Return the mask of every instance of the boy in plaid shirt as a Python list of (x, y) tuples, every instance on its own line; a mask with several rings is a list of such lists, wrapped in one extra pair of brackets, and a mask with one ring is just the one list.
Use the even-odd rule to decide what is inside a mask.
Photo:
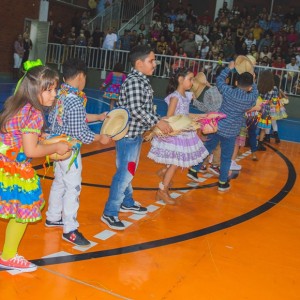
[(160, 120), (158, 115), (154, 113), (153, 104), (153, 91), (147, 76), (152, 75), (156, 66), (154, 51), (148, 46), (141, 45), (134, 48), (130, 53), (130, 60), (133, 68), (124, 82), (121, 87), (120, 94), (117, 106), (126, 108), (130, 114), (129, 130), (126, 136), (120, 140), (116, 142), (116, 160), (117, 170), (112, 180), (109, 196), (101, 220), (112, 229), (119, 230), (124, 230), (125, 226), (123, 222), (118, 219), (119, 211), (124, 212), (132, 212), (136, 214), (147, 214), (147, 208), (143, 207), (137, 202), (133, 200), (132, 195), (133, 191), (131, 183), (135, 174), (139, 159), (142, 141), (142, 134), (154, 126), (158, 126), (162, 132), (167, 133), (172, 131), (171, 127), (162, 119)]
[[(50, 112), (49, 119), (51, 134), (59, 135), (64, 134), (76, 139), (85, 144), (89, 144), (95, 141), (101, 142), (103, 135), (96, 134), (89, 129), (87, 122), (102, 121), (106, 118), (106, 112), (101, 114), (87, 114), (85, 109), (87, 98), (83, 90), (85, 86), (87, 69), (84, 62), (76, 58), (67, 60), (63, 65), (63, 76), (64, 82), (61, 86), (57, 96), (57, 103), (55, 109)], [(79, 207), (79, 197), (81, 189), (81, 181), (82, 165), (81, 156), (79, 152), (77, 159), (77, 165), (73, 164), (69, 167), (72, 156), (68, 159), (55, 162), (54, 167), (55, 177), (50, 192), (48, 209), (46, 213), (47, 219), (45, 225), (48, 227), (63, 227), (63, 239), (76, 245), (83, 246), (89, 245), (91, 243), (76, 229), (80, 226), (77, 220), (77, 214)]]

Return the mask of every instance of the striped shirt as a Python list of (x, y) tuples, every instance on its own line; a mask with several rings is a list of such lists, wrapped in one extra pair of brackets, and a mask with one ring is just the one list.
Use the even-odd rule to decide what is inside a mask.
[(159, 116), (154, 113), (153, 104), (153, 91), (149, 81), (147, 77), (142, 73), (134, 69), (133, 69), (124, 82), (121, 87), (119, 98), (117, 102), (117, 106), (126, 108), (130, 114), (129, 129), (127, 135), (132, 138), (142, 134), (149, 129), (157, 124), (159, 120)]
[(72, 137), (77, 139), (85, 144), (89, 144), (94, 141), (95, 135), (90, 129), (86, 121), (86, 112), (81, 99), (76, 95), (75, 88), (71, 88), (75, 91), (74, 92), (70, 91), (70, 93), (66, 95), (62, 94), (60, 89), (58, 92), (57, 97), (59, 97), (63, 104), (62, 126), (59, 125), (56, 118), (54, 126), (52, 124), (54, 119), (56, 115), (56, 111), (57, 107), (51, 111), (49, 115), (48, 120), (50, 124), (50, 133), (53, 134), (59, 134), (57, 135), (65, 134)]
[(254, 83), (250, 92), (247, 92), (239, 88), (234, 88), (226, 83), (226, 79), (230, 71), (230, 68), (225, 68), (217, 78), (217, 86), (219, 90), (223, 97), (223, 100), (219, 111), (227, 115), (227, 117), (219, 121), (218, 126), (218, 134), (225, 137), (231, 137), (236, 136), (239, 134), (241, 126), (244, 124), (244, 113), (254, 106), (258, 97), (258, 92), (256, 84)]

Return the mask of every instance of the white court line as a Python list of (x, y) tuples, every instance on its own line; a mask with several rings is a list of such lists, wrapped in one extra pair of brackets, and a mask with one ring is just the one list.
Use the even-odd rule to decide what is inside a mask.
[(124, 220), (122, 220), (122, 222), (125, 226), (125, 228), (127, 228), (133, 224), (134, 223)]
[(105, 230), (93, 236), (96, 238), (101, 240), (105, 240), (111, 237), (116, 234), (116, 232), (109, 230)]
[(158, 208), (159, 210), (159, 207), (155, 205), (149, 205), (147, 208), (148, 212), (153, 212), (157, 210)]
[(181, 196), (181, 194), (173, 192), (173, 193), (170, 194), (170, 197), (174, 199), (175, 199)]
[(87, 246), (74, 246), (73, 249), (83, 252), (90, 249), (91, 248), (97, 245), (98, 243), (91, 241), (89, 241), (91, 244)]
[(61, 252), (57, 252), (46, 256), (41, 257), (44, 258), (46, 258), (59, 257), (71, 255), (72, 254), (64, 251), (59, 251)]
[(136, 221), (141, 219), (145, 217), (147, 214), (142, 214), (144, 215), (140, 214), (133, 214), (128, 217), (129, 218), (133, 220), (137, 220)]
[(159, 204), (162, 205), (166, 205), (166, 204), (163, 200), (159, 200), (155, 202)]
[(214, 176), (215, 175), (208, 173), (206, 173), (202, 176), (205, 178), (210, 178)]

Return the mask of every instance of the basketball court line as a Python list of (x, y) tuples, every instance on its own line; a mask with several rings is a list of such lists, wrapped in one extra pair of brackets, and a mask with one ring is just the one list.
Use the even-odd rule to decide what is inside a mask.
[[(242, 215), (226, 221), (195, 231), (165, 239), (142, 243), (142, 244), (123, 247), (120, 253), (118, 249), (105, 250), (80, 254), (65, 255), (59, 256), (52, 254), (44, 258), (32, 261), (40, 266), (51, 264), (63, 263), (80, 260), (95, 258), (99, 257), (115, 255), (123, 253), (132, 252), (158, 247), (178, 242), (189, 239), (194, 238), (233, 226), (246, 221), (270, 209), (279, 203), (291, 191), (296, 179), (296, 173), (293, 164), (277, 149), (269, 145), (266, 145), (284, 160), (288, 168), (288, 178), (283, 188), (271, 199), (262, 205)], [(11, 274), (16, 273), (16, 274), (20, 273), (19, 271), (0, 269), (0, 270), (9, 272)], [(134, 223), (124, 220), (124, 222), (126, 228), (132, 225)], [(193, 185), (195, 189), (199, 184), (195, 182), (191, 182), (186, 185)], [(157, 201), (158, 204), (165, 205), (164, 201)], [(103, 231), (95, 235), (97, 236), (103, 234)], [(108, 237), (109, 238), (115, 235), (111, 233)], [(89, 249), (96, 245), (95, 244), (88, 248)], [(83, 250), (75, 248), (77, 246), (73, 247), (78, 250)], [(107, 253), (108, 250), (111, 253)]]

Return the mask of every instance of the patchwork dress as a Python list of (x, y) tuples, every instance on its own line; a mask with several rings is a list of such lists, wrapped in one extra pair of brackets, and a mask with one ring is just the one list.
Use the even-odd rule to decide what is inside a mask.
[[(192, 166), (196, 165), (204, 160), (209, 154), (199, 137), (196, 131), (188, 131), (175, 136), (161, 137), (154, 137), (151, 143), (151, 148), (148, 154), (148, 157), (158, 163), (169, 165), (175, 165), (184, 168), (188, 168)], [(185, 115), (189, 115), (189, 105), (191, 101), (192, 96), (189, 92), (184, 96), (176, 91), (169, 95), (165, 98), (165, 102), (169, 105), (171, 98), (176, 97), (178, 101), (174, 116), (180, 114)]]
[(262, 103), (261, 104), (261, 110), (258, 115), (257, 121), (258, 121), (257, 127), (261, 129), (271, 129), (271, 111), (270, 113), (272, 99), (280, 97), (279, 96), (279, 92), (276, 86), (274, 89), (264, 94), (260, 94), (259, 97), (258, 102)]
[(104, 94), (103, 97), (108, 99), (117, 101), (119, 97), (120, 89), (120, 88), (122, 84), (126, 78), (126, 75), (124, 74), (117, 76), (114, 72), (110, 72), (107, 77), (103, 84), (104, 87), (108, 86), (106, 89)]
[(41, 211), (45, 204), (40, 184), (40, 179), (31, 165), (29, 160), (24, 153), (22, 147), (22, 134), (35, 134), (40, 135), (44, 120), (41, 112), (37, 110), (29, 104), (26, 104), (17, 114), (10, 119), (6, 126), (7, 133), (0, 133), (0, 218), (6, 219), (15, 218), (16, 222), (26, 223), (38, 221), (42, 218)]

